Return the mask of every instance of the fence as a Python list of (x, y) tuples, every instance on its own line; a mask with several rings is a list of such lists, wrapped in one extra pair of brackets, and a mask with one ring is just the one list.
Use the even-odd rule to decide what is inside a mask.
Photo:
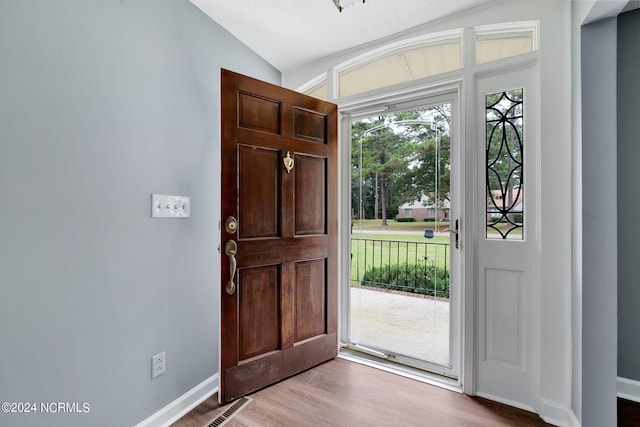
[(449, 298), (450, 282), (450, 272), (449, 243), (415, 242), (351, 237), (352, 262), (351, 269), (351, 286), (364, 286), (401, 291), (424, 295), (429, 295), (440, 298)]

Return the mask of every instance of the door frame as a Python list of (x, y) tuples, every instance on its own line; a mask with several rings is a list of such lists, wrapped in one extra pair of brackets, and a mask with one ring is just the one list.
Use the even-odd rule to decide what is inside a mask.
[[(464, 218), (468, 210), (470, 192), (463, 193), (468, 175), (465, 170), (465, 158), (468, 144), (465, 143), (464, 113), (465, 109), (463, 79), (457, 78), (446, 81), (422, 85), (393, 91), (386, 94), (353, 101), (339, 102), (339, 221), (341, 225), (339, 232), (339, 305), (338, 338), (341, 343), (349, 334), (350, 288), (343, 284), (350, 282), (350, 240), (349, 225), (351, 220), (351, 125), (353, 120), (375, 114), (391, 113), (396, 110), (403, 110), (407, 107), (432, 104), (441, 100), (452, 101), (452, 120), (451, 131), (456, 139), (456, 144), (452, 148), (452, 166), (459, 170), (458, 179), (451, 184), (457, 200), (451, 205), (457, 205), (455, 215), (460, 221), (460, 248), (456, 257), (452, 257), (452, 268), (459, 272), (458, 285), (455, 290), (456, 300), (452, 305), (456, 319), (452, 324), (452, 329), (450, 345), (452, 352), (451, 362), (457, 366), (458, 378), (453, 383), (443, 377), (441, 383), (447, 387), (468, 393), (473, 392), (466, 385), (465, 377), (470, 377), (465, 361), (473, 360), (473, 346), (467, 345), (468, 339), (473, 336), (473, 330), (468, 330), (468, 325), (474, 326), (467, 318), (473, 315), (473, 309), (468, 307), (469, 299), (466, 295), (466, 283), (470, 283), (466, 266), (465, 236), (473, 236), (468, 233)], [(426, 372), (423, 376), (412, 371), (411, 377), (433, 381), (432, 375)], [(382, 364), (394, 369), (394, 365), (398, 367), (397, 372), (407, 371), (399, 365), (381, 360)]]

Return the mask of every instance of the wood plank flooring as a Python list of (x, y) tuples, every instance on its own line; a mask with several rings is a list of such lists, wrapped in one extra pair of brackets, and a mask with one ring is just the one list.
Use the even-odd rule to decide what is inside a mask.
[(640, 403), (624, 399), (618, 398), (617, 401), (618, 427), (636, 427), (640, 426)]
[[(484, 399), (464, 395), (342, 359), (335, 359), (249, 396), (254, 399), (225, 425), (230, 427), (307, 426), (435, 426), (478, 426), (539, 426), (548, 425), (535, 414)], [(216, 394), (175, 423), (172, 427), (201, 427), (206, 426), (231, 405), (221, 407), (217, 402)]]

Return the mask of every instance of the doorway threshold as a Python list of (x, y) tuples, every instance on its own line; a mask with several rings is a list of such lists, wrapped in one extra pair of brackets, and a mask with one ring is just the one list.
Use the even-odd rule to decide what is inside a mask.
[(418, 381), (432, 385), (455, 392), (462, 393), (462, 385), (455, 379), (428, 372), (423, 370), (403, 365), (378, 358), (367, 354), (352, 350), (341, 348), (337, 356), (339, 358), (371, 367)]

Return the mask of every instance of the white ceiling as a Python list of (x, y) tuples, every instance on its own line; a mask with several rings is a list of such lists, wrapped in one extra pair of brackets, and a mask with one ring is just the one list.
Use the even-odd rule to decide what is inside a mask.
[(456, 13), (466, 9), (478, 6), (494, 0), (368, 0), (363, 4), (359, 2), (339, 12), (331, 0), (189, 0), (218, 23), (281, 71), (287, 72), (325, 57)]

